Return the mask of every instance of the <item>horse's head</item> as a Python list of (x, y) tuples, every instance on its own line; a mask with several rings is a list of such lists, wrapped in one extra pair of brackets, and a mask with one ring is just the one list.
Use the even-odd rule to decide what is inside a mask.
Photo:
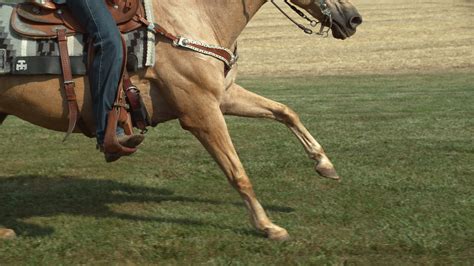
[(331, 28), (333, 36), (338, 39), (345, 39), (355, 34), (357, 28), (362, 22), (362, 18), (357, 10), (349, 0), (289, 0), (294, 4), (305, 10), (320, 22), (324, 26)]

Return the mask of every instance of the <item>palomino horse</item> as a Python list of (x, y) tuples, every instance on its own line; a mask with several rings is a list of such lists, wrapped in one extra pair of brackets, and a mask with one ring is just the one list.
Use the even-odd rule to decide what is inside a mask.
[[(151, 114), (153, 125), (175, 119), (179, 120), (182, 128), (191, 132), (202, 144), (213, 157), (227, 177), (230, 183), (241, 195), (250, 213), (251, 221), (255, 228), (265, 233), (268, 238), (279, 240), (289, 238), (287, 231), (271, 222), (257, 199), (251, 184), (233, 145), (223, 115), (273, 119), (286, 125), (300, 141), (310, 158), (315, 161), (315, 169), (321, 176), (333, 179), (340, 179), (321, 146), (301, 123), (296, 113), (286, 106), (252, 93), (235, 83), (237, 73), (236, 66), (225, 74), (223, 62), (211, 57), (191, 51), (174, 47), (169, 40), (159, 35), (156, 47), (156, 63), (154, 67), (134, 74), (132, 78), (135, 84), (141, 89), (147, 108)], [(268, 0), (189, 0), (185, 1), (161, 0), (154, 5), (154, 13), (159, 25), (176, 35), (188, 36), (206, 43), (218, 45), (233, 50), (238, 37), (251, 19)], [(68, 126), (67, 109), (64, 96), (61, 91), (61, 81), (59, 77), (43, 76), (1, 76), (0, 81), (0, 122), (7, 115), (12, 115), (42, 127), (58, 131), (66, 131)], [(362, 23), (362, 19), (353, 5), (347, 0), (291, 0), (292, 3), (308, 12), (312, 16), (331, 28), (333, 37), (340, 39), (344, 39), (354, 34), (358, 25)], [(76, 81), (79, 107), (86, 124), (93, 128), (93, 120), (91, 100), (86, 77), (76, 77)], [(0, 229), (0, 238), (15, 237), (14, 231), (10, 229)], [(328, 22), (327, 11), (330, 11), (332, 22)]]

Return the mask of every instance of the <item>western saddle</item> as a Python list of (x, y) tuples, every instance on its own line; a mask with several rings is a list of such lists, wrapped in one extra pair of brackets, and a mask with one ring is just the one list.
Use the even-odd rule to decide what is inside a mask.
[[(22, 3), (17, 5), (11, 19), (11, 24), (14, 30), (23, 36), (36, 39), (51, 38), (56, 38), (58, 30), (65, 29), (67, 36), (79, 33), (85, 33), (81, 26), (77, 22), (75, 18), (64, 4), (56, 4), (50, 0), (29, 0), (25, 3)], [(141, 0), (96, 0), (99, 1), (105, 1), (121, 32), (124, 33), (129, 32), (144, 26), (143, 21), (145, 11)]]
[[(50, 0), (29, 0), (16, 6), (11, 17), (11, 26), (13, 30), (25, 38), (40, 39), (56, 39), (59, 45), (60, 57), (63, 76), (63, 86), (68, 104), (68, 111), (69, 125), (65, 139), (74, 131), (76, 124), (83, 133), (90, 137), (94, 135), (85, 125), (81, 118), (76, 98), (75, 90), (67, 44), (67, 37), (85, 32), (65, 5), (61, 4), (56, 4)], [(126, 155), (136, 152), (136, 148), (126, 148), (119, 144), (115, 133), (118, 123), (123, 127), (127, 135), (133, 135), (133, 126), (140, 129), (143, 133), (147, 131), (146, 127), (150, 125), (149, 117), (137, 87), (132, 84), (126, 70), (126, 46), (123, 41), (124, 59), (122, 67), (122, 82), (118, 84), (117, 95), (113, 110), (109, 112), (106, 134), (103, 147), (105, 152)], [(115, 20), (120, 31), (124, 33), (149, 25), (144, 16), (144, 7), (141, 0), (96, 0), (106, 2), (109, 10)], [(88, 61), (94, 56), (89, 42)]]

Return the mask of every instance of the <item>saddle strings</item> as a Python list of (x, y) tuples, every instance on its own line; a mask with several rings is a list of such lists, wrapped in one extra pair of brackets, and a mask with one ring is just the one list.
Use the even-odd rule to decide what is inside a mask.
[[(297, 7), (285, 0), (284, 1), (291, 9), (301, 17), (306, 20), (310, 22), (310, 27), (315, 27), (319, 24), (321, 24), (320, 31), (315, 33), (313, 30), (299, 23), (288, 15), (275, 1), (276, 0), (271, 0), (271, 3), (285, 16), (305, 33), (309, 35), (313, 35), (314, 34), (319, 35), (324, 37), (328, 37), (329, 32), (332, 26), (332, 16), (329, 8), (325, 0), (320, 0), (320, 5), (321, 11), (325, 17), (325, 20), (322, 22), (312, 19), (307, 16), (300, 10)], [(324, 23), (329, 22), (329, 26), (326, 31), (325, 29)]]

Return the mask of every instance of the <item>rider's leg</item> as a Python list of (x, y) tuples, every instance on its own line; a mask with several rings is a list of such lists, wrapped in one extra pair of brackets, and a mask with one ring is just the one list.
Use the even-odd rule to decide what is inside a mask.
[[(67, 2), (68, 6), (90, 35), (92, 42), (95, 55), (89, 73), (89, 79), (90, 83), (97, 130), (96, 132), (98, 144), (103, 144), (107, 125), (107, 114), (112, 109), (121, 75), (121, 71), (123, 60), (123, 52), (121, 36), (119, 31), (112, 16), (108, 10), (104, 1), (90, 0), (76, 0)], [(123, 132), (119, 129), (117, 133), (120, 135)]]

